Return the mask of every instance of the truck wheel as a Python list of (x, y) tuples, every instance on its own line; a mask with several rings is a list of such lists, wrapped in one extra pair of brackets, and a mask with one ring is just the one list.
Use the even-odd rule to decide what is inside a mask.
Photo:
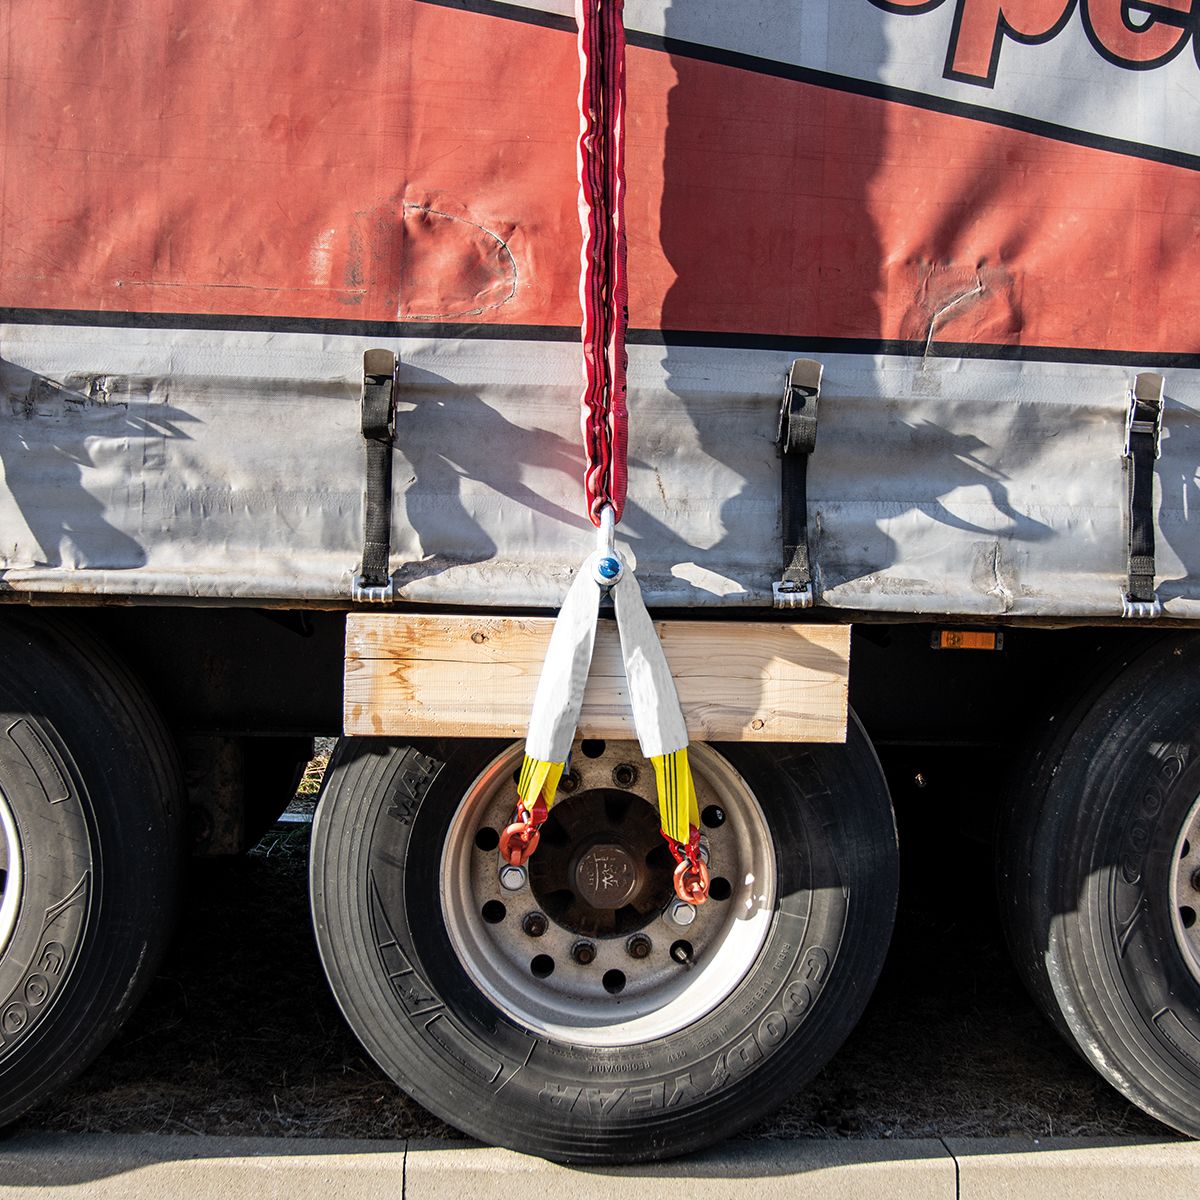
[(1037, 755), (1002, 841), (1000, 868), (1001, 898), (1013, 955), (1035, 997), (1062, 1032), (1109, 1082), (1144, 1111), (1185, 1134), (1200, 1136), (1200, 816), (1200, 638), (1178, 637), (1159, 641), (1084, 698)]
[(179, 771), (167, 732), (146, 697), (116, 661), (67, 623), (6, 615), (0, 622), (0, 1123), (7, 1123), (83, 1070), (112, 1037), (151, 979), (169, 934), (180, 863), (182, 798)]
[(333, 755), (313, 829), (311, 886), (317, 942), (332, 988), (350, 1025), (379, 1065), (425, 1107), (474, 1137), (564, 1162), (634, 1161), (668, 1157), (717, 1142), (775, 1107), (828, 1061), (857, 1021), (881, 969), (893, 923), (898, 874), (895, 828), (886, 784), (866, 735), (852, 721), (847, 746), (772, 747), (694, 745), (690, 751), (710, 858), (713, 897), (699, 909), (674, 909), (670, 856), (659, 832), (652, 771), (632, 742), (577, 741), (564, 789), (525, 876), (506, 874), (497, 852), (499, 833), (512, 817), (522, 747), (482, 741), (434, 741), (405, 745), (374, 739), (344, 740)]

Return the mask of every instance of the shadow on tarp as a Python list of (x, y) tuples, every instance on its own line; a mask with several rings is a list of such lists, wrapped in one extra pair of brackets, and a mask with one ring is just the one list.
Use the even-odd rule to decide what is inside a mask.
[(34, 564), (47, 567), (129, 569), (146, 565), (147, 548), (108, 519), (110, 511), (123, 517), (147, 514), (130, 504), (129, 497), (140, 486), (140, 474), (153, 469), (163, 455), (156, 448), (168, 439), (188, 439), (184, 426), (200, 419), (162, 400), (155, 399), (135, 381), (106, 373), (52, 379), (0, 358), (0, 456), (4, 470), (4, 492), (20, 512), (36, 546), (14, 547), (16, 557), (28, 556)]

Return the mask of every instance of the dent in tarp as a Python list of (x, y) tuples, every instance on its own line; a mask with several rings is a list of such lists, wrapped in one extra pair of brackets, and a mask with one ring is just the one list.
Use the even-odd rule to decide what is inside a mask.
[(305, 264), (308, 288), (329, 291), (345, 316), (357, 315), (371, 296), (388, 305), (388, 316), (396, 320), (451, 321), (493, 314), (516, 299), (519, 283), (519, 267), (509, 242), (516, 232), (512, 223), (492, 218), (487, 225), (447, 197), (427, 196), (420, 200), (393, 199), (322, 228), (310, 240)]
[[(0, 550), (4, 587), (22, 591), (84, 591), (137, 596), (345, 600), (362, 544), (362, 472), (356, 368), (371, 342), (345, 337), (2, 326)], [(1032, 616), (1118, 616), (1125, 568), (1121, 458), (1129, 371), (1120, 367), (826, 354), (821, 441), (809, 467), (810, 519), (820, 602), (831, 607), (897, 612)], [(556, 606), (591, 534), (583, 513), (576, 415), (579, 352), (571, 343), (407, 339), (389, 344), (401, 355), (395, 474), (393, 563), (402, 597), (421, 602)], [(663, 605), (769, 604), (781, 537), (775, 436), (779, 390), (790, 353), (633, 346), (630, 370), (638, 398), (628, 511), (621, 527), (650, 603)], [(1199, 372), (1168, 370), (1166, 428), (1158, 474), (1159, 592), (1170, 615), (1200, 618)]]
[(455, 215), (429, 203), (418, 204), (406, 201), (403, 206), (403, 249), (400, 262), (401, 300), (397, 316), (401, 320), (444, 321), (480, 316), (500, 308), (516, 298), (519, 282), (517, 262), (507, 240), (514, 233), (511, 224), (501, 230), (485, 227), (465, 214)]

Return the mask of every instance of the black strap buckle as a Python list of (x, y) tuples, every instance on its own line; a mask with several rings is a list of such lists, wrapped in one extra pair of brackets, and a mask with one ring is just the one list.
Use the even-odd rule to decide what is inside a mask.
[(1124, 455), (1127, 459), (1133, 457), (1133, 437), (1137, 435), (1147, 435), (1153, 439), (1154, 459), (1161, 458), (1161, 439), (1163, 424), (1165, 379), (1162, 375), (1151, 372), (1141, 372), (1135, 378), (1134, 386), (1128, 394), (1129, 406), (1126, 414)]
[(391, 350), (373, 349), (364, 352), (361, 400), (361, 431), (366, 444), (366, 484), (364, 496), (364, 546), (361, 567), (353, 579), (352, 598), (357, 602), (385, 602), (394, 599), (394, 583), (390, 571), (390, 547), (392, 480), (392, 449), (395, 432), (395, 382), (398, 361)]
[(811, 454), (815, 448), (819, 397), (823, 373), (823, 365), (813, 360), (798, 359), (793, 362), (787, 374), (780, 411), (777, 441), (782, 454), (794, 453)]
[(779, 416), (777, 443), (782, 460), (782, 512), (784, 567), (780, 580), (772, 583), (775, 608), (809, 608), (815, 604), (815, 590), (809, 555), (807, 520), (807, 473), (808, 459), (816, 445), (818, 406), (824, 366), (813, 360), (798, 359), (793, 362), (787, 374)]
[(1126, 479), (1127, 521), (1127, 587), (1123, 598), (1122, 615), (1129, 618), (1152, 619), (1161, 615), (1162, 607), (1156, 593), (1155, 535), (1153, 505), (1154, 463), (1160, 457), (1164, 408), (1164, 377), (1151, 371), (1137, 374), (1128, 396), (1129, 404), (1126, 416), (1123, 466)]

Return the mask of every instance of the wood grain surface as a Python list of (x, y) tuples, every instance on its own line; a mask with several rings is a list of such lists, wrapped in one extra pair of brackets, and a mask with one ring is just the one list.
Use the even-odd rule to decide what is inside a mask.
[[(553, 624), (553, 619), (409, 614), (352, 614), (347, 619), (344, 707), (346, 735), (500, 737), (524, 737), (538, 679)], [(655, 623), (671, 668), (691, 736), (697, 740), (840, 742), (846, 740), (849, 626), (668, 620)], [(615, 621), (601, 620), (579, 725), (580, 736), (626, 738), (635, 737)]]

